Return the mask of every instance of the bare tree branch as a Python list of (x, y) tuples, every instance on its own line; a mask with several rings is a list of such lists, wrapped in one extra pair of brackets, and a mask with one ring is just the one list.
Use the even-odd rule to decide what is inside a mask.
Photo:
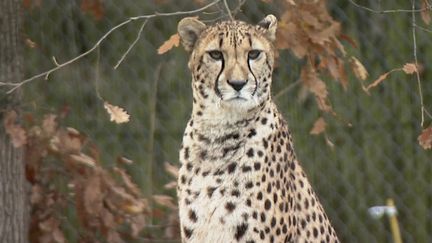
[[(414, 11), (412, 13), (412, 27), (413, 47), (413, 53), (415, 64), (418, 70), (417, 46), (416, 39), (416, 15)], [(421, 111), (421, 128), (424, 125), (425, 109), (424, 105), (422, 88), (419, 71), (416, 72), (416, 77), (418, 86), (418, 90), (420, 99)], [(415, 8), (415, 0), (411, 0), (413, 11)]]
[(147, 24), (148, 20), (147, 18), (142, 24), (136, 38), (132, 43), (127, 50), (122, 56), (115, 66), (114, 65), (114, 69), (117, 69), (118, 67), (122, 62), (128, 54), (138, 41), (139, 40), (142, 33), (146, 24)]
[(233, 15), (232, 17), (231, 10), (230, 11), (229, 6), (227, 2), (227, 0), (222, 1), (224, 2), (224, 5), (226, 9), (226, 11), (228, 15), (231, 20), (234, 20)]
[(426, 8), (416, 9), (415, 7), (411, 9), (402, 9), (384, 10), (377, 10), (361, 5), (357, 3), (353, 0), (349, 0), (353, 5), (364, 10), (366, 10), (370, 12), (379, 14), (398, 13), (414, 13), (421, 12), (425, 10), (431, 10), (432, 8), (429, 4)]
[[(81, 54), (65, 62), (60, 64), (55, 61), (55, 67), (46, 71), (41, 73), (19, 82), (0, 82), (0, 86), (8, 86), (12, 88), (5, 93), (9, 94), (17, 89), (26, 84), (34, 80), (42, 77), (48, 78), (50, 74), (68, 65), (73, 63), (82, 58), (88, 55), (98, 48), (103, 41), (116, 30), (134, 21), (145, 19), (145, 21), (141, 27), (144, 28), (146, 22), (151, 19), (157, 17), (175, 16), (192, 14), (201, 12), (219, 3), (222, 0), (214, 0), (209, 4), (197, 9), (189, 11), (180, 11), (168, 13), (159, 13), (157, 12), (153, 14), (131, 17), (117, 25), (112, 28), (107, 32), (97, 41), (93, 47)], [(120, 60), (118, 64), (122, 61), (127, 54), (126, 52)], [(141, 30), (138, 34), (138, 39), (140, 34)], [(132, 47), (133, 45), (136, 43), (132, 43)], [(129, 48), (127, 52), (130, 52)]]
[(415, 27), (426, 32), (431, 33), (432, 33), (432, 30), (425, 28), (416, 24), (415, 23)]

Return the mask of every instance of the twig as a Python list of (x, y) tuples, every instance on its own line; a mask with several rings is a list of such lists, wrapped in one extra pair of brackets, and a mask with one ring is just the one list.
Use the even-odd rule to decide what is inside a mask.
[(226, 9), (228, 15), (231, 20), (234, 20), (233, 15), (232, 17), (231, 10), (229, 8), (227, 1), (227, 0), (222, 1), (224, 2), (224, 5)]
[[(418, 68), (417, 48), (416, 39), (416, 15), (414, 11), (412, 13), (412, 26), (413, 46), (413, 52), (416, 68)], [(418, 87), (418, 90), (420, 98), (421, 112), (421, 127), (423, 127), (424, 123), (424, 116), (425, 118), (424, 112), (425, 108), (424, 107), (423, 95), (421, 82), (419, 73), (417, 70), (416, 75)], [(415, 8), (415, 0), (411, 0), (413, 11)]]
[(241, 11), (241, 7), (245, 4), (246, 0), (239, 0), (238, 3), (237, 7), (233, 10), (231, 12), (232, 15), (235, 16)]
[(70, 64), (71, 64), (93, 52), (108, 36), (116, 30), (124, 26), (125, 25), (137, 20), (144, 19), (148, 20), (157, 17), (176, 16), (181, 15), (185, 15), (197, 13), (205, 10), (219, 3), (222, 0), (214, 0), (214, 1), (198, 9), (193, 10), (189, 11), (180, 11), (168, 13), (159, 13), (157, 12), (153, 14), (131, 17), (117, 25), (112, 28), (101, 37), (96, 43), (93, 47), (81, 54), (63, 63), (59, 64), (60, 63), (55, 63), (55, 67), (46, 71), (31, 77), (20, 82), (0, 82), (0, 86), (9, 86), (14, 87), (9, 90), (5, 93), (9, 94), (13, 92), (17, 89), (26, 84), (36, 79), (43, 77), (47, 78), (51, 73), (56, 71)]
[(100, 48), (98, 48), (97, 51), (96, 63), (95, 76), (95, 88), (97, 97), (101, 100), (104, 101), (104, 100), (100, 94), (99, 88), (100, 72)]
[(117, 69), (118, 67), (122, 62), (131, 50), (136, 44), (140, 38), (144, 28), (148, 21), (148, 19), (146, 19), (142, 24), (136, 38), (133, 42), (129, 47), (126, 52), (125, 52), (117, 63), (114, 67), (114, 69)]
[(294, 88), (299, 84), (300, 84), (301, 81), (299, 80), (287, 86), (277, 93), (274, 97), (275, 101), (276, 100), (286, 93), (290, 91)]
[(410, 10), (404, 9), (383, 10), (377, 10), (361, 5), (357, 3), (353, 0), (349, 0), (353, 5), (357, 7), (368, 11), (374, 13), (380, 14), (397, 13), (412, 13), (421, 12), (425, 10), (431, 10), (432, 8), (431, 6), (427, 6), (426, 8), (416, 9), (415, 8), (415, 7)]
[(432, 30), (425, 28), (416, 24), (415, 27), (426, 32), (432, 33)]

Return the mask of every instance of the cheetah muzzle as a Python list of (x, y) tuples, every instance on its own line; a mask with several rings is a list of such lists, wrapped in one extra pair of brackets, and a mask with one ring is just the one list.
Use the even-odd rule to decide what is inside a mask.
[(273, 43), (277, 26), (277, 19), (272, 15), (268, 15), (257, 26), (238, 21), (227, 21), (208, 26), (194, 18), (184, 18), (178, 25), (178, 31), (183, 45), (190, 53), (189, 68), (192, 74), (193, 104), (192, 114), (184, 133), (180, 156), (181, 165), (178, 181), (178, 194), (182, 242), (216, 243), (243, 242), (339, 242), (335, 232), (295, 155), (292, 139), (287, 125), (271, 98), (271, 83), (275, 51)]

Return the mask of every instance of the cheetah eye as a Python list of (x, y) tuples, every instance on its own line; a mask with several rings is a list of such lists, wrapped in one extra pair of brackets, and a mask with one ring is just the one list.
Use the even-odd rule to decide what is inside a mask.
[(260, 55), (262, 51), (258, 50), (252, 50), (248, 52), (248, 59), (253, 60), (257, 59)]
[(221, 51), (213, 50), (214, 51), (209, 51), (208, 53), (212, 59), (213, 58), (215, 60), (221, 60), (223, 59), (223, 55)]

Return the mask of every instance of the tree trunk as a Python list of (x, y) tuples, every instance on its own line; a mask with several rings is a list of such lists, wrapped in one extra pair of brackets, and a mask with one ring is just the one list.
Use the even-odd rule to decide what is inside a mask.
[[(28, 191), (26, 182), (22, 149), (13, 148), (3, 128), (3, 122), (1, 122), (0, 129), (0, 243), (23, 243), (28, 241), (28, 220), (29, 206), (27, 198)], [(22, 77), (22, 63), (21, 12), (22, 0), (0, 0), (0, 82), (10, 82), (19, 81)], [(0, 88), (0, 121), (4, 120), (4, 112), (8, 106), (16, 109), (18, 102), (18, 92), (11, 95), (5, 95), (6, 88)]]

